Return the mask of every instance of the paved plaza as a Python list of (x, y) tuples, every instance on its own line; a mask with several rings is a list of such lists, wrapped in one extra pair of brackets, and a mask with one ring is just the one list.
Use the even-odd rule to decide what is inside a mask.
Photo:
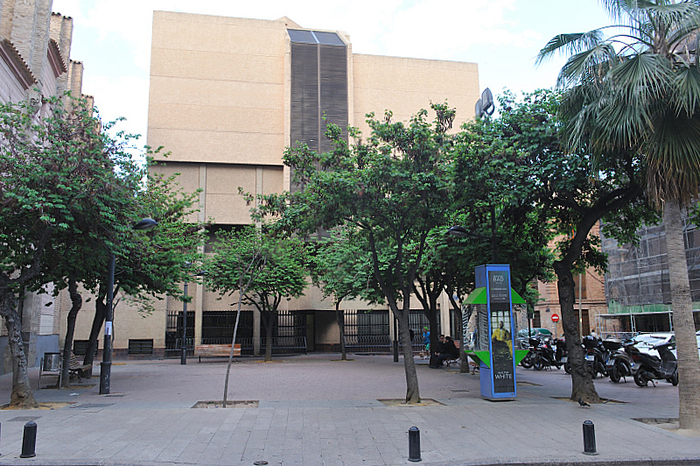
[[(281, 357), (268, 364), (252, 358), (240, 358), (231, 369), (229, 400), (236, 402), (235, 408), (192, 408), (197, 402), (221, 400), (226, 370), (225, 360), (188, 361), (183, 367), (178, 360), (146, 361), (116, 361), (112, 369), (110, 395), (98, 395), (98, 376), (65, 390), (39, 388), (34, 394), (40, 403), (71, 403), (51, 410), (0, 410), (0, 465), (249, 465), (404, 465), (409, 463), (408, 431), (413, 425), (420, 429), (421, 464), (431, 465), (548, 464), (700, 464), (700, 439), (669, 430), (666, 421), (678, 417), (678, 389), (665, 381), (654, 387), (638, 388), (632, 380), (617, 385), (604, 378), (595, 381), (599, 395), (612, 401), (585, 409), (567, 400), (571, 379), (561, 370), (537, 372), (518, 368), (518, 400), (494, 402), (479, 397), (479, 374), (459, 373), (456, 368), (431, 370), (424, 360), (417, 359), (421, 394), (426, 406), (398, 406), (390, 400), (402, 399), (406, 389), (403, 362), (395, 363), (391, 356), (349, 355), (350, 361), (340, 361), (338, 354), (317, 354), (305, 356)], [(36, 457), (21, 459), (23, 427), (30, 420), (37, 424)], [(594, 423), (598, 456), (583, 455), (582, 423), (587, 419)], [(0, 376), (0, 404), (9, 402), (12, 375)], [(38, 369), (31, 369), (33, 388), (37, 387)], [(42, 386), (56, 383), (54, 377), (42, 377)]]

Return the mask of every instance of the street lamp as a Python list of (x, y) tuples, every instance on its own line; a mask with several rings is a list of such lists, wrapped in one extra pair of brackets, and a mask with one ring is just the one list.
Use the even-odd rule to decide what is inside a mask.
[[(183, 316), (183, 325), (181, 347), (181, 365), (186, 365), (187, 361), (187, 346), (186, 342), (187, 334), (187, 312), (188, 284), (188, 280), (186, 277), (184, 284)], [(202, 276), (205, 274), (204, 270), (192, 275), (193, 277)]]
[[(114, 280), (115, 274), (115, 258), (114, 253), (110, 250), (109, 254), (108, 271), (107, 296), (107, 305), (104, 334), (103, 360), (101, 364), (100, 381), (99, 394), (110, 394), (110, 381), (112, 358), (113, 309)], [(132, 230), (147, 230), (155, 227), (158, 223), (154, 220), (150, 218), (144, 218), (132, 226)]]

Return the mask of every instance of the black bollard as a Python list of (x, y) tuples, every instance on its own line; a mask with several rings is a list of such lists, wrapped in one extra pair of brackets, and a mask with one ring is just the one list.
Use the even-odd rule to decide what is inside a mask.
[(583, 422), (583, 428), (584, 454), (591, 455), (597, 455), (596, 443), (595, 436), (594, 425), (591, 420), (587, 420)]
[(408, 433), (409, 437), (409, 454), (408, 461), (415, 462), (422, 461), (421, 457), (420, 440), (420, 431), (415, 425), (409, 429)]
[(24, 432), (22, 446), (22, 452), (19, 458), (30, 458), (36, 456), (35, 449), (36, 444), (37, 426), (36, 422), (30, 421), (25, 424), (24, 428)]

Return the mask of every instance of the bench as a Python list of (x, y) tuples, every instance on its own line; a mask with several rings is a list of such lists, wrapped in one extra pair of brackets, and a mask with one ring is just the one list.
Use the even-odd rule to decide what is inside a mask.
[[(201, 364), (202, 357), (230, 357), (232, 344), (205, 344), (203, 345), (195, 345), (195, 355), (199, 357), (197, 358)], [(235, 344), (233, 350), (233, 356), (241, 356), (241, 344)]]
[(82, 373), (84, 371), (92, 368), (92, 364), (83, 364), (79, 362), (75, 354), (71, 352), (71, 355), (69, 361), (69, 379), (73, 375), (77, 376), (79, 381), (81, 381)]
[(459, 365), (460, 363), (460, 358), (458, 355), (457, 357), (445, 360), (444, 362), (446, 366), (446, 367), (450, 367), (450, 364), (455, 364)]

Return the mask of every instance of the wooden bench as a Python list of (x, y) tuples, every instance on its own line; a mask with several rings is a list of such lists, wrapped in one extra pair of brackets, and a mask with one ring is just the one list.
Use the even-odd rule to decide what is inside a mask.
[[(195, 354), (198, 358), (200, 364), (202, 357), (228, 357), (231, 353), (231, 344), (207, 344), (203, 345), (195, 345)], [(234, 344), (233, 356), (241, 356), (241, 344)]]
[(69, 361), (69, 377), (73, 375), (77, 376), (79, 381), (81, 381), (82, 373), (84, 371), (92, 368), (92, 364), (83, 364), (79, 362), (75, 354), (71, 352), (71, 355)]

